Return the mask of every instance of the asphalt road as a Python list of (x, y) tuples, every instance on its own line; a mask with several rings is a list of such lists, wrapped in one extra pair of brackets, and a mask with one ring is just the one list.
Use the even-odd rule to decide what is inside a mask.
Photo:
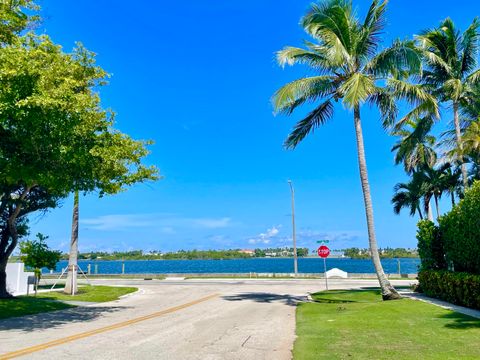
[[(139, 287), (138, 292), (113, 302), (84, 306), (72, 309), (0, 321), (0, 359), (19, 357), (27, 359), (176, 359), (273, 359), (277, 360), (290, 359), (295, 337), (295, 307), (298, 302), (307, 300), (307, 294), (325, 289), (324, 280), (260, 280), (192, 280), (176, 281), (96, 280), (94, 284), (129, 285)], [(354, 288), (377, 285), (376, 280), (329, 280), (329, 288)], [(407, 285), (413, 280), (403, 280), (392, 283)]]

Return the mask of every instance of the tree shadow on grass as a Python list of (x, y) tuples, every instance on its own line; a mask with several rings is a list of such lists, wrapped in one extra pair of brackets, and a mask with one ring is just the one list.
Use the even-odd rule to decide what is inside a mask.
[(261, 293), (256, 292), (249, 293), (242, 293), (234, 295), (224, 296), (222, 298), (228, 301), (240, 301), (249, 300), (261, 303), (271, 303), (278, 302), (283, 303), (290, 306), (296, 306), (298, 303), (307, 301), (308, 300), (306, 296), (295, 296), (288, 294)]
[(58, 327), (67, 324), (77, 323), (80, 325), (87, 321), (94, 320), (106, 314), (124, 310), (128, 307), (112, 306), (80, 306), (77, 307), (49, 312), (10, 318), (0, 320), (0, 331), (17, 330), (28, 332)]
[(465, 329), (480, 328), (480, 319), (476, 318), (456, 312), (450, 312), (439, 317), (446, 319), (450, 319), (453, 321), (446, 324), (445, 327), (452, 329), (458, 329), (460, 330)]
[[(366, 288), (343, 290), (331, 290), (327, 292), (321, 292), (313, 294), (312, 295), (314, 302), (318, 303), (331, 304), (354, 303), (368, 303), (375, 302), (377, 299), (371, 297), (374, 296), (380, 297), (381, 293), (377, 286), (377, 288), (364, 287)], [(368, 297), (360, 296), (364, 294)]]

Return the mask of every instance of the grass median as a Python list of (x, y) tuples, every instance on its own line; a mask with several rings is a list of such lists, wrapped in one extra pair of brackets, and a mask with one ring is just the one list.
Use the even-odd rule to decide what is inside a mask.
[(47, 312), (71, 308), (76, 306), (67, 303), (64, 301), (99, 302), (104, 302), (116, 300), (121, 296), (137, 291), (137, 288), (133, 287), (92, 286), (83, 286), (78, 288), (78, 293), (74, 296), (68, 295), (58, 291), (54, 291), (46, 293), (40, 293), (36, 296), (21, 296), (10, 299), (0, 299), (0, 319), (4, 319), (8, 318)]
[(383, 302), (379, 290), (339, 290), (335, 291), (323, 292), (312, 295), (316, 303), (302, 303), (297, 308), (297, 338), (294, 348), (294, 360), (343, 359), (480, 359), (480, 320), (419, 301), (408, 299)]
[(104, 302), (116, 300), (121, 296), (137, 291), (138, 289), (134, 287), (123, 287), (101, 286), (90, 286), (82, 286), (78, 288), (78, 292), (73, 296), (64, 293), (60, 291), (54, 291), (46, 293), (39, 293), (36, 298), (45, 299), (65, 301), (99, 302)]

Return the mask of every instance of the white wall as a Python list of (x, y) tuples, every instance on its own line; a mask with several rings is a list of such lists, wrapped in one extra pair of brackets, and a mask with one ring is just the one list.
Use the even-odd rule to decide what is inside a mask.
[[(22, 295), (27, 293), (27, 282), (28, 276), (32, 276), (35, 274), (32, 272), (25, 272), (23, 263), (7, 263), (6, 271), (7, 277), (6, 279), (7, 283), (7, 290), (10, 294), (15, 295)], [(34, 290), (32, 285), (30, 285), (30, 293)]]

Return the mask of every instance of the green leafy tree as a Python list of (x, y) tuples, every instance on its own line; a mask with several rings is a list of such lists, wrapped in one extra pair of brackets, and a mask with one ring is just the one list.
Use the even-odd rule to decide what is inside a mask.
[(39, 8), (32, 0), (2, 0), (0, 3), (0, 44), (4, 45), (13, 43), (17, 37), (17, 35), (40, 19), (36, 13)]
[(47, 268), (51, 270), (55, 269), (57, 263), (60, 259), (61, 255), (60, 251), (51, 250), (46, 243), (48, 236), (38, 233), (35, 240), (28, 240), (20, 243), (20, 258), (28, 268), (34, 269), (34, 271), (37, 281), (36, 280), (35, 291), (41, 278), (41, 268)]
[[(346, 109), (353, 110), (354, 125), (357, 142), (357, 153), (366, 214), (371, 255), (379, 281), (384, 299), (397, 299), (399, 295), (387, 280), (380, 262), (374, 224), (373, 211), (365, 155), (361, 119), (361, 107), (366, 101), (377, 105), (382, 115), (384, 126), (391, 126), (395, 120), (397, 112), (393, 95), (419, 105), (433, 113), (438, 113), (435, 99), (421, 87), (402, 80), (409, 74), (421, 71), (421, 58), (413, 43), (397, 41), (389, 48), (379, 52), (380, 38), (385, 25), (386, 1), (373, 0), (364, 20), (360, 21), (356, 15), (350, 0), (329, 0), (313, 5), (301, 21), (302, 26), (315, 42), (305, 42), (305, 48), (287, 47), (277, 53), (279, 65), (307, 64), (317, 74), (313, 76), (302, 78), (287, 84), (276, 92), (273, 99), (274, 107), (277, 112), (289, 115), (301, 105), (310, 102), (315, 104), (313, 110), (304, 118), (297, 123), (285, 142), (286, 148), (294, 148), (309, 134), (332, 118), (334, 113), (334, 103), (340, 101)], [(388, 76), (387, 87), (382, 86)]]
[[(463, 34), (458, 30), (451, 19), (447, 18), (436, 28), (425, 31), (416, 37), (417, 43), (423, 54), (427, 67), (423, 72), (421, 81), (439, 101), (450, 105), (454, 116), (454, 125), (456, 146), (462, 153), (463, 146), (460, 116), (462, 107), (467, 107), (474, 102), (478, 96), (476, 90), (480, 80), (480, 69), (476, 68), (479, 49), (479, 30), (480, 22), (476, 18)], [(468, 176), (466, 163), (462, 160), (461, 168), (464, 187), (468, 188)]]
[[(46, 36), (29, 35), (0, 50), (0, 139), (0, 256), (0, 297), (7, 297), (5, 268), (8, 258), (18, 243), (18, 239), (26, 234), (28, 214), (40, 210), (46, 210), (55, 206), (72, 191), (88, 192), (100, 189), (100, 193), (109, 193), (122, 188), (118, 180), (127, 179), (130, 172), (155, 178), (157, 170), (153, 167), (146, 167), (127, 161), (131, 157), (140, 157), (147, 152), (145, 142), (137, 142), (113, 129), (113, 114), (101, 107), (97, 88), (106, 82), (107, 74), (93, 63), (93, 56), (80, 45), (70, 53), (65, 53)], [(139, 148), (123, 162), (113, 161), (119, 158), (117, 154), (109, 154), (109, 150), (122, 153), (121, 147), (131, 150), (134, 143)], [(100, 168), (98, 163), (109, 163)]]
[(150, 180), (158, 180), (157, 170), (153, 167), (147, 167), (143, 165), (141, 161), (149, 153), (146, 147), (150, 142), (133, 140), (128, 136), (116, 131), (110, 131), (102, 134), (95, 134), (90, 153), (82, 162), (88, 163), (85, 168), (89, 169), (93, 180), (95, 181), (93, 186), (82, 187), (76, 187), (74, 193), (74, 202), (72, 218), (72, 227), (67, 278), (65, 286), (64, 292), (68, 294), (72, 294), (77, 292), (77, 284), (73, 272), (77, 271), (78, 261), (79, 215), (79, 195), (81, 189), (84, 193), (97, 191), (100, 196), (116, 194), (125, 190), (128, 186)]

